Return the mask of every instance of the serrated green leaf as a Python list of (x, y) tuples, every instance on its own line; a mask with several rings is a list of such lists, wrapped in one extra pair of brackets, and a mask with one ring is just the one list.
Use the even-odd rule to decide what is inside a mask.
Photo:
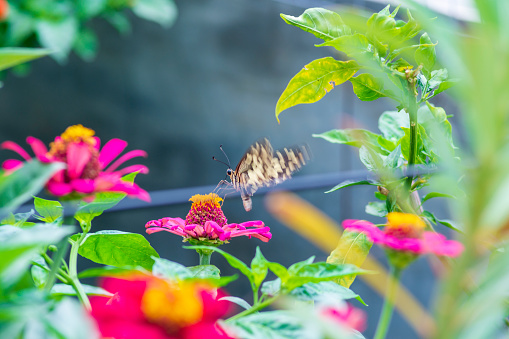
[(190, 278), (194, 276), (193, 272), (188, 268), (183, 265), (166, 259), (160, 258), (154, 258), (154, 263), (152, 267), (152, 274), (158, 277), (170, 280), (182, 280)]
[(51, 53), (51, 50), (46, 49), (32, 48), (20, 48), (10, 47), (8, 48), (0, 48), (0, 71), (4, 70), (17, 65), (45, 56)]
[(313, 34), (318, 38), (328, 41), (341, 36), (351, 34), (351, 30), (343, 21), (338, 13), (322, 8), (311, 8), (306, 10), (298, 17), (282, 14), (281, 17), (286, 23), (300, 28), (305, 31)]
[(16, 208), (36, 194), (41, 190), (49, 179), (58, 171), (66, 166), (62, 163), (43, 164), (38, 161), (33, 160), (28, 162), (27, 162), (19, 169), (8, 175), (0, 175), (0, 216), (4, 216), (11, 211)]
[(219, 299), (217, 300), (220, 301), (228, 301), (236, 304), (242, 307), (247, 310), (251, 308), (252, 307), (248, 302), (241, 298), (233, 296), (226, 296)]
[(159, 258), (158, 253), (152, 248), (147, 240), (143, 236), (139, 234), (110, 230), (106, 230), (93, 233), (89, 233), (80, 247), (78, 253), (82, 256), (96, 263), (118, 267), (131, 266), (139, 266), (151, 271), (154, 262), (153, 257)]
[(455, 197), (449, 194), (442, 193), (436, 192), (431, 192), (427, 194), (426, 195), (422, 200), (422, 204), (423, 203), (428, 200), (434, 198), (439, 197), (452, 198), (454, 199)]
[(348, 288), (337, 284), (337, 283), (329, 281), (323, 281), (325, 282), (313, 283), (308, 283), (304, 285), (293, 290), (290, 295), (300, 300), (305, 301), (318, 301), (339, 300), (346, 300), (355, 298), (360, 302), (366, 306), (368, 305), (363, 301), (361, 297)]
[(356, 77), (349, 78), (351, 83), (352, 83), (354, 92), (359, 99), (363, 101), (372, 101), (377, 99), (381, 97), (385, 97), (387, 96), (384, 90), (383, 82), (375, 77), (368, 73), (363, 73)]
[(173, 0), (137, 0), (132, 7), (132, 10), (138, 17), (155, 22), (159, 24), (164, 27), (171, 27), (177, 18), (178, 10)]
[(338, 61), (331, 57), (326, 58), (318, 59), (311, 62), (292, 78), (276, 104), (276, 117), (279, 121), (278, 117), (281, 112), (289, 108), (299, 104), (312, 103), (317, 102), (336, 86), (341, 84), (350, 79), (360, 68), (355, 61)]
[(377, 186), (381, 183), (371, 180), (359, 180), (361, 181), (346, 180), (337, 185), (331, 189), (325, 192), (325, 193), (329, 193), (343, 188), (352, 186), (361, 185), (370, 185)]
[(416, 61), (418, 65), (422, 64), (426, 75), (429, 76), (436, 61), (436, 55), (435, 46), (432, 42), (427, 33), (423, 33), (420, 38), (420, 45), (415, 52), (414, 56)]
[(388, 213), (386, 205), (386, 203), (380, 202), (369, 202), (366, 206), (364, 211), (368, 214), (380, 217), (385, 217)]
[(42, 218), (42, 221), (49, 223), (53, 222), (62, 217), (63, 213), (63, 209), (61, 204), (57, 201), (48, 200), (37, 197), (34, 197), (34, 205), (35, 209), (39, 214)]
[[(352, 232), (345, 229), (340, 239), (336, 248), (331, 253), (327, 259), (327, 263), (338, 264), (350, 264), (361, 267), (367, 257), (372, 246), (372, 242), (362, 233)], [(350, 275), (352, 276), (343, 277), (334, 281), (341, 286), (348, 287), (352, 284), (356, 276), (357, 275)]]

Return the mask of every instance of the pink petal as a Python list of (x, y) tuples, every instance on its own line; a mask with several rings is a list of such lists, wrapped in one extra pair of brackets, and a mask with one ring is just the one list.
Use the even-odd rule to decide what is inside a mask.
[(382, 230), (381, 230), (373, 224), (364, 220), (360, 220), (348, 219), (344, 220), (342, 224), (344, 228), (350, 231), (362, 232), (373, 242), (377, 243), (384, 242), (386, 236), (385, 235)]
[(248, 227), (263, 227), (264, 225), (263, 221), (257, 220), (253, 221), (242, 222), (240, 225), (247, 228)]
[(19, 160), (13, 159), (9, 159), (3, 162), (5, 163), (2, 164), (2, 168), (6, 170), (13, 171), (23, 166), (24, 162)]
[(94, 148), (98, 151), (100, 150), (101, 142), (100, 138), (96, 136), (92, 137), (95, 139), (95, 143)]
[(149, 171), (148, 167), (147, 167), (143, 165), (132, 165), (115, 172), (116, 173), (122, 176), (129, 173), (138, 172), (142, 174), (147, 174)]
[(115, 170), (119, 166), (126, 161), (136, 157), (147, 157), (147, 153), (145, 151), (141, 150), (134, 150), (125, 154), (115, 161), (106, 171), (107, 172), (111, 172)]
[(103, 169), (124, 150), (127, 146), (127, 142), (123, 140), (119, 139), (112, 139), (105, 144), (100, 153), (99, 157), (99, 161), (101, 169)]
[(160, 219), (164, 226), (172, 226), (177, 225), (181, 227), (184, 227), (185, 225), (185, 220), (182, 220), (184, 219), (178, 217), (176, 218), (170, 218), (168, 217)]
[(151, 201), (150, 195), (146, 191), (142, 189), (136, 184), (128, 182), (123, 181), (119, 180), (121, 181), (116, 182), (113, 186), (107, 189), (107, 191), (118, 192), (122, 192), (126, 193), (130, 197), (137, 198), (144, 201), (149, 202)]
[(70, 185), (72, 186), (73, 190), (79, 193), (88, 194), (93, 193), (95, 190), (95, 181), (92, 179), (73, 179), (75, 180), (71, 180)]
[(422, 239), (423, 245), (427, 252), (434, 253), (441, 256), (456, 257), (460, 255), (464, 249), (464, 245), (459, 242), (454, 240), (447, 240), (445, 236), (441, 234), (432, 232), (425, 232)]
[(85, 167), (91, 158), (91, 154), (88, 145), (84, 144), (71, 143), (68, 147), (67, 152), (67, 163), (68, 165), (67, 172), (70, 179), (75, 179), (79, 178), (82, 174)]
[(31, 157), (21, 146), (14, 142), (10, 141), (6, 141), (1, 144), (0, 145), (1, 148), (11, 150), (17, 153), (26, 160), (31, 160)]
[(60, 182), (50, 181), (47, 185), (46, 187), (48, 191), (52, 194), (56, 196), (63, 196), (71, 193), (72, 192), (72, 188), (70, 184), (68, 184)]
[(38, 159), (44, 162), (48, 162), (49, 160), (46, 155), (48, 152), (48, 150), (45, 144), (40, 140), (34, 137), (27, 137), (26, 141), (31, 147), (34, 153)]
[(165, 231), (185, 237), (187, 234), (183, 232), (179, 229), (175, 230), (171, 230), (167, 228), (157, 227), (151, 227), (146, 229), (146, 233), (149, 234), (155, 233), (158, 232)]

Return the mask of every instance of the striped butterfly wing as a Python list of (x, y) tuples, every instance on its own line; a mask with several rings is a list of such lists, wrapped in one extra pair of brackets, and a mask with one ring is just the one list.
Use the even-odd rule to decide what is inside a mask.
[(301, 168), (309, 159), (309, 153), (306, 146), (297, 146), (280, 150), (274, 152), (270, 143), (266, 138), (251, 145), (239, 162), (235, 170), (230, 176), (231, 182), (234, 188), (241, 193), (244, 207), (246, 211), (250, 211), (252, 207), (252, 202), (250, 197), (255, 193), (258, 188), (272, 186), (291, 178), (292, 173)]

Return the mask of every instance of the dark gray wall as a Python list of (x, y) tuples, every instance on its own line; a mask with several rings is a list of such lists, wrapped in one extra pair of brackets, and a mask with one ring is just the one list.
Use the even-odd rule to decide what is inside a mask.
[[(389, 101), (361, 102), (352, 95), (351, 84), (341, 85), (317, 104), (294, 107), (281, 115), (281, 125), (277, 124), (274, 114), (275, 104), (291, 77), (312, 60), (333, 54), (331, 49), (313, 47), (318, 40), (311, 35), (284, 23), (278, 13), (300, 15), (304, 8), (268, 0), (251, 1), (247, 0), (177, 0), (180, 13), (175, 26), (166, 31), (154, 24), (134, 19), (133, 33), (126, 37), (121, 37), (103, 21), (94, 22), (92, 27), (99, 32), (101, 48), (96, 62), (86, 63), (73, 56), (64, 68), (48, 58), (33, 62), (33, 72), (26, 78), (7, 77), (4, 88), (0, 92), (0, 109), (2, 116), (0, 139), (24, 143), (25, 136), (32, 135), (48, 142), (70, 125), (80, 123), (95, 130), (103, 141), (116, 137), (129, 141), (129, 149), (141, 148), (148, 152), (149, 158), (141, 161), (150, 168), (150, 174), (135, 179), (146, 190), (156, 190), (215, 184), (224, 177), (225, 167), (211, 160), (212, 155), (221, 156), (218, 147), (222, 143), (232, 162), (236, 162), (251, 143), (262, 137), (269, 137), (276, 148), (299, 143), (308, 143), (314, 155), (314, 160), (297, 175), (325, 173), (361, 167), (354, 150), (312, 138), (311, 134), (342, 127), (354, 119), (357, 125), (375, 131), (379, 114), (393, 107)], [(225, 213), (231, 222), (260, 219), (272, 228), (274, 237), (267, 245), (255, 239), (236, 239), (223, 248), (246, 261), (252, 258), (256, 246), (260, 246), (268, 259), (289, 265), (315, 254), (320, 261), (328, 256), (277, 222), (265, 212), (262, 196), (255, 196), (253, 212), (244, 212), (240, 199), (228, 199), (224, 205)], [(301, 196), (318, 206), (337, 221), (347, 218), (365, 218), (364, 205), (373, 198), (373, 189), (360, 187), (325, 195), (323, 189), (301, 192)], [(185, 217), (190, 204), (153, 208), (106, 214), (94, 222), (94, 229), (118, 229), (144, 234), (144, 224), (149, 220), (169, 216)], [(197, 255), (181, 248), (181, 239), (168, 233), (146, 236), (161, 256), (188, 265), (197, 265)], [(433, 293), (433, 279), (425, 260), (421, 259), (405, 273), (403, 281), (427, 307)], [(352, 287), (368, 304), (369, 326), (365, 336), (372, 337), (381, 307), (381, 299), (358, 280)], [(396, 315), (389, 338), (415, 338), (416, 334)], [(229, 288), (235, 294), (250, 298), (247, 281), (241, 278)], [(226, 275), (235, 273), (218, 255), (212, 259)], [(383, 261), (384, 254), (379, 250), (373, 250), (376, 257)], [(4, 159), (12, 155), (3, 150), (0, 155)], [(91, 265), (83, 260), (81, 268)]]

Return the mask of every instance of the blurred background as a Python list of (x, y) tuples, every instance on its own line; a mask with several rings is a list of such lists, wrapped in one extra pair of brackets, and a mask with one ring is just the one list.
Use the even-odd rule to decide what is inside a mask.
[[(137, 184), (150, 192), (158, 192), (159, 202), (167, 202), (164, 197), (177, 197), (178, 203), (157, 206), (133, 200), (128, 210), (107, 213), (93, 221), (93, 230), (115, 229), (144, 234), (144, 226), (147, 221), (169, 216), (185, 218), (190, 206), (186, 201), (191, 194), (208, 193), (203, 186), (214, 186), (225, 177), (226, 166), (212, 160), (212, 155), (224, 161), (218, 146), (222, 144), (234, 167), (251, 143), (267, 136), (275, 148), (307, 143), (313, 154), (313, 161), (294, 176), (299, 179), (308, 178), (312, 183), (315, 176), (364, 170), (355, 149), (347, 146), (334, 145), (311, 136), (334, 128), (361, 127), (376, 132), (378, 117), (384, 110), (395, 110), (393, 103), (382, 98), (373, 102), (361, 102), (354, 96), (350, 83), (342, 84), (318, 103), (294, 107), (282, 113), (278, 125), (274, 112), (276, 102), (291, 78), (305, 65), (315, 59), (333, 55), (333, 49), (313, 47), (319, 40), (307, 33), (284, 23), (279, 14), (299, 15), (308, 7), (325, 7), (341, 11), (347, 5), (368, 15), (383, 8), (387, 1), (221, 0), (177, 0), (178, 16), (173, 26), (166, 29), (157, 24), (128, 14), (132, 24), (131, 34), (120, 35), (104, 20), (92, 20), (89, 27), (97, 33), (99, 48), (95, 61), (87, 63), (72, 53), (64, 66), (47, 57), (31, 63), (31, 71), (24, 77), (6, 74), (0, 96), (1, 125), (0, 140), (14, 140), (24, 146), (26, 136), (35, 136), (48, 143), (68, 126), (78, 124), (94, 129), (103, 142), (115, 137), (129, 141), (128, 150), (144, 149), (150, 157), (139, 161), (149, 167), (151, 173), (136, 177)], [(272, 229), (273, 239), (267, 244), (256, 239), (238, 238), (222, 248), (246, 262), (250, 261), (259, 245), (267, 259), (288, 265), (315, 255), (317, 260), (325, 260), (328, 255), (278, 221), (265, 210), (263, 192), (254, 196), (252, 212), (245, 212), (239, 196), (227, 196), (223, 209), (229, 221), (263, 220)], [(347, 218), (365, 219), (378, 223), (384, 220), (366, 214), (363, 207), (374, 198), (374, 187), (356, 186), (328, 194), (322, 193), (339, 182), (317, 182), (295, 193), (320, 209), (338, 223)], [(433, 276), (426, 258), (421, 258), (404, 273), (403, 283), (427, 309), (434, 309), (430, 302), (435, 292)], [(146, 237), (162, 257), (190, 266), (198, 264), (198, 255), (193, 251), (182, 249), (181, 238), (168, 233), (157, 233)], [(368, 339), (373, 336), (382, 301), (381, 297), (358, 279), (350, 287), (365, 300), (369, 308), (354, 302), (368, 313), (369, 327), (364, 333)], [(476, 20), (466, 0), (427, 1), (429, 7), (460, 20)], [(417, 334), (396, 314), (389, 333), (389, 338), (418, 338)], [(251, 300), (251, 293), (246, 279), (241, 277), (227, 288), (230, 293)], [(442, 94), (432, 101), (454, 116), (450, 122), (458, 124), (458, 112), (452, 101)], [(217, 254), (211, 260), (226, 275), (237, 273)], [(435, 203), (435, 215), (447, 219), (447, 210)], [(383, 263), (384, 254), (375, 248), (371, 253)], [(1, 161), (13, 156), (10, 151), (0, 151)], [(83, 258), (80, 270), (94, 265)]]

